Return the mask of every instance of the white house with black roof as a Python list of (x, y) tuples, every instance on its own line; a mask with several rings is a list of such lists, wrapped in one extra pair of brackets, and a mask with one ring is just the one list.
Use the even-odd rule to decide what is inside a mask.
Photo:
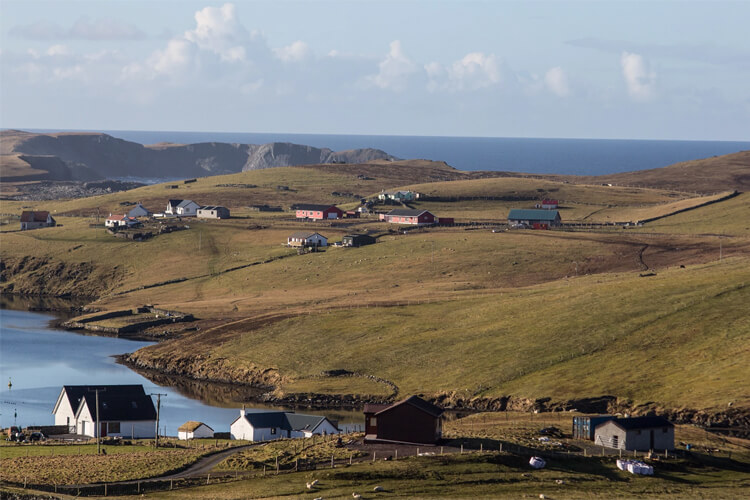
[(335, 422), (329, 420), (323, 416), (300, 414), (292, 412), (259, 412), (247, 413), (243, 407), (238, 418), (233, 421), (230, 427), (231, 438), (236, 440), (259, 441), (266, 441), (284, 438), (299, 438), (341, 433)]
[[(151, 397), (145, 393), (142, 385), (102, 385), (100, 386), (63, 386), (54, 408), (55, 425), (67, 425), (71, 433), (93, 437), (117, 436), (128, 438), (155, 438), (156, 411)], [(98, 418), (100, 425), (97, 433), (96, 423), (97, 418), (97, 389), (98, 391)]]
[(197, 216), (197, 210), (201, 208), (199, 204), (191, 200), (183, 200), (169, 199), (165, 213), (165, 214), (173, 216)]

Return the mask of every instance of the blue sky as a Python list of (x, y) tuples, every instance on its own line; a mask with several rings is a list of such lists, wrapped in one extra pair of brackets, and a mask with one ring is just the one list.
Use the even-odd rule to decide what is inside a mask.
[(2, 0), (0, 25), (0, 127), (102, 130), (165, 130), (463, 136), (747, 140), (750, 135), (750, 40), (747, 30), (750, 2), (606, 1), (306, 1), (72, 1)]

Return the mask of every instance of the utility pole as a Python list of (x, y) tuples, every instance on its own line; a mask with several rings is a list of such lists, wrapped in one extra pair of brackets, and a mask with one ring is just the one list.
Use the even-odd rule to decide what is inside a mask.
[(94, 389), (89, 389), (89, 392), (95, 392), (96, 396), (95, 400), (96, 412), (96, 423), (95, 434), (97, 442), (97, 454), (100, 454), (101, 449), (100, 448), (100, 440), (101, 430), (100, 426), (99, 405), (99, 392), (106, 392), (106, 389), (100, 388), (96, 388)]
[(155, 438), (155, 448), (158, 448), (159, 421), (160, 415), (160, 400), (161, 396), (168, 396), (164, 393), (151, 393), (150, 396), (157, 396), (157, 401), (156, 422), (155, 429), (156, 433)]

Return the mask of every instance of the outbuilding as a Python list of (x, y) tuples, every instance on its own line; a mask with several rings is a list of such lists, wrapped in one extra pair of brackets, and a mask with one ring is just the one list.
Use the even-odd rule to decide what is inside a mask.
[(204, 423), (196, 421), (189, 421), (178, 427), (178, 437), (180, 440), (184, 440), (204, 438), (214, 438), (214, 431), (211, 427)]
[(140, 223), (135, 217), (131, 217), (127, 215), (119, 214), (110, 214), (108, 218), (105, 221), (105, 227), (123, 227), (127, 228), (130, 227), (134, 227), (140, 224)]
[(595, 430), (596, 426), (609, 420), (615, 419), (616, 417), (612, 415), (596, 415), (592, 416), (585, 416), (573, 417), (572, 435), (574, 439), (581, 439), (593, 441), (595, 437)]
[(416, 396), (411, 396), (401, 401), (390, 405), (379, 405), (367, 404), (364, 409), (365, 419), (365, 440), (369, 442), (387, 441), (393, 442), (435, 444), (442, 438), (442, 409)]
[(127, 213), (127, 217), (149, 217), (153, 215), (151, 211), (147, 209), (139, 202)]
[(255, 412), (249, 413), (243, 408), (240, 412), (240, 416), (231, 423), (230, 430), (231, 439), (254, 441), (267, 441), (285, 438), (296, 438), (311, 437), (315, 435), (327, 435), (340, 433), (336, 423), (323, 416), (300, 414), (292, 412)]
[(381, 215), (381, 220), (391, 223), (417, 225), (421, 226), (426, 225), (430, 225), (436, 223), (436, 217), (427, 210), (413, 209), (394, 209), (387, 213)]
[(342, 246), (347, 247), (358, 247), (366, 245), (374, 244), (377, 240), (373, 237), (368, 235), (362, 234), (347, 234), (342, 239)]
[(618, 418), (609, 420), (596, 426), (594, 442), (598, 445), (617, 449), (643, 451), (656, 450), (674, 450), (674, 425), (663, 417), (652, 416), (651, 417)]
[(20, 218), (20, 230), (28, 230), (46, 227), (53, 227), (57, 224), (48, 211), (23, 211)]
[(230, 212), (228, 208), (221, 206), (205, 206), (198, 209), (196, 213), (197, 217), (199, 218), (222, 219), (226, 219), (230, 218)]
[(287, 245), (295, 247), (310, 247), (315, 248), (327, 246), (327, 238), (316, 232), (299, 231), (291, 234), (288, 238)]
[(296, 207), (296, 217), (299, 219), (325, 220), (332, 219), (339, 219), (343, 218), (344, 212), (334, 205), (299, 204)]
[(562, 222), (558, 210), (530, 209), (511, 209), (508, 216), (508, 224), (511, 226), (531, 227), (543, 229), (553, 226), (558, 226)]

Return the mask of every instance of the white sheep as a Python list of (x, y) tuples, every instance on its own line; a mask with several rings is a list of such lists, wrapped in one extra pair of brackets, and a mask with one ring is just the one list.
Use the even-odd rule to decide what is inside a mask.
[(361, 495), (357, 493), (353, 492), (352, 495), (353, 498), (356, 499), (361, 499)]
[(373, 489), (373, 491), (377, 492), (381, 492), (385, 490), (384, 489), (382, 486), (376, 485)]
[(320, 481), (316, 479), (314, 480), (310, 483), (313, 486), (311, 487), (316, 487), (319, 482)]

